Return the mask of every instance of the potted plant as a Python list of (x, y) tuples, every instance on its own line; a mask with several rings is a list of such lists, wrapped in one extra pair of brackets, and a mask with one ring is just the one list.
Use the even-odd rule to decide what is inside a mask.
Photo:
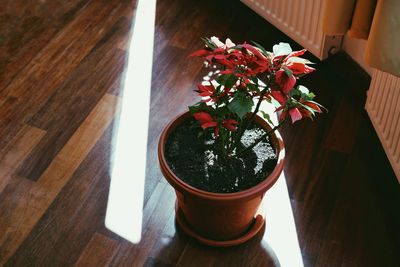
[[(206, 47), (195, 52), (190, 56), (202, 58), (209, 73), (196, 88), (201, 100), (168, 124), (161, 134), (158, 149), (160, 168), (167, 181), (174, 187), (177, 196), (176, 207), (176, 219), (183, 231), (203, 243), (214, 246), (230, 246), (240, 244), (250, 239), (260, 230), (264, 223), (263, 213), (257, 212), (265, 192), (276, 182), (282, 172), (284, 159), (284, 144), (277, 130), (287, 121), (295, 122), (303, 118), (312, 118), (321, 111), (321, 105), (313, 101), (314, 95), (306, 87), (297, 84), (298, 79), (304, 75), (314, 71), (309, 60), (300, 57), (306, 50), (292, 51), (288, 43), (280, 43), (273, 46), (273, 51), (269, 52), (257, 43), (245, 43), (236, 45), (228, 38), (224, 44), (217, 37), (203, 38)], [(260, 110), (262, 102), (268, 102), (274, 105), (279, 118), (276, 126), (271, 122), (270, 115)]]

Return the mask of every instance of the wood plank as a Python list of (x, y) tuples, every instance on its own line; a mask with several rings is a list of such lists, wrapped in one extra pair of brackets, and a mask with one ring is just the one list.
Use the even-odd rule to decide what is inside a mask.
[(10, 142), (5, 154), (0, 155), (0, 194), (12, 178), (12, 176), (16, 170), (19, 165), (29, 153), (39, 142), (45, 134), (45, 131), (37, 128), (25, 125), (21, 131), (15, 138), (12, 142)]
[(173, 267), (174, 265), (169, 264), (162, 261), (161, 260), (149, 257), (144, 264), (143, 267), (156, 267), (154, 266), (161, 267)]
[(157, 239), (149, 254), (150, 258), (153, 258), (161, 261), (165, 263), (174, 264), (178, 261), (186, 245), (190, 240), (190, 238), (181, 233), (176, 227), (175, 222), (175, 216), (171, 216), (162, 232)]
[(195, 266), (200, 266), (209, 267), (214, 266), (216, 259), (216, 254), (214, 250), (213, 252), (213, 248), (202, 246), (201, 245), (189, 242), (186, 246), (177, 262), (177, 266), (186, 266), (190, 267)]
[[(326, 236), (327, 226), (331, 218), (340, 187), (343, 180), (341, 175), (347, 163), (347, 156), (343, 154), (332, 151), (328, 151), (323, 155), (321, 165), (319, 165), (317, 170), (309, 182), (303, 205), (303, 209), (308, 211), (302, 213), (301, 217), (303, 222), (301, 229), (298, 231), (304, 231), (308, 233), (305, 238), (299, 238), (300, 246), (303, 244), (307, 244), (302, 250), (307, 252), (307, 256), (305, 259), (305, 264), (314, 265), (318, 257), (323, 241)], [(323, 181), (317, 178), (322, 176), (326, 178)]]
[(74, 266), (79, 267), (91, 267), (89, 266), (97, 267), (108, 266), (112, 258), (118, 247), (118, 242), (100, 234), (96, 233), (92, 238), (80, 257), (77, 262)]
[[(115, 111), (118, 101), (117, 97), (106, 94), (86, 119), (49, 166), (37, 182), (26, 188), (21, 192), (22, 189), (18, 184), (5, 190), (2, 195), (3, 201), (0, 201), (0, 209), (3, 214), (0, 221), (0, 235), (2, 238), (0, 245), (0, 265), (4, 263), (16, 250), (26, 237), (60, 191), (68, 181), (72, 175), (114, 118)], [(16, 198), (13, 195), (13, 191), (20, 192), (20, 196), (14, 204), (12, 200)]]
[(331, 126), (329, 133), (326, 138), (324, 145), (328, 149), (344, 153), (350, 153), (353, 148), (356, 138), (357, 130), (360, 124), (359, 117), (359, 113), (356, 111), (358, 107), (352, 103), (347, 100), (347, 98), (351, 98), (351, 95), (348, 91), (343, 97), (339, 107), (338, 111), (335, 115), (335, 118)]
[(107, 196), (107, 189), (109, 185), (109, 175), (111, 148), (110, 143), (113, 133), (112, 125), (110, 125), (84, 160), (65, 185), (40, 219), (35, 225), (18, 249), (6, 263), (7, 266), (24, 266), (28, 265), (41, 266), (45, 265), (60, 266), (71, 266), (76, 262), (93, 235), (98, 232), (112, 239), (119, 240), (104, 230), (104, 211), (106, 206)]
[(22, 242), (26, 235), (30, 230), (29, 224), (32, 214), (38, 208), (36, 204), (41, 197), (41, 195), (31, 193), (31, 191), (34, 186), (34, 182), (27, 179), (15, 176), (6, 186), (0, 196), (0, 266), (3, 266), (6, 261), (15, 251), (19, 244), (15, 242)]
[[(176, 261), (178, 266), (213, 266), (230, 267), (253, 266), (266, 267), (279, 266), (279, 263), (268, 244), (264, 244), (265, 240), (262, 240), (264, 232), (260, 233), (255, 238), (240, 246), (227, 248), (220, 248), (208, 247), (193, 241), (194, 240), (189, 239), (178, 260)], [(162, 251), (159, 257), (163, 257), (163, 254), (171, 249), (164, 248), (166, 252)]]
[(55, 87), (60, 84), (88, 53), (101, 38), (105, 30), (116, 22), (115, 21), (121, 14), (115, 11), (115, 6), (106, 4), (99, 2), (92, 1), (82, 10), (74, 20), (70, 23), (41, 50), (37, 55), (18, 75), (10, 85), (5, 90), (6, 94), (17, 97), (31, 95), (28, 93), (32, 87), (40, 81), (46, 81), (46, 83)]
[[(141, 266), (146, 262), (153, 247), (157, 239), (157, 238), (166, 226), (166, 224), (169, 220), (169, 218), (174, 217), (174, 204), (175, 202), (173, 190), (167, 186), (167, 192), (169, 193), (164, 192), (163, 200), (166, 202), (161, 202), (163, 207), (156, 210), (152, 217), (151, 222), (152, 226), (151, 228), (147, 227), (146, 231), (142, 234), (150, 238), (143, 239), (140, 243), (140, 247), (138, 247), (134, 261), (137, 266)], [(160, 223), (154, 228), (155, 223), (158, 218), (160, 218)], [(162, 213), (161, 209), (163, 209)]]
[(6, 87), (12, 80), (37, 54), (50, 40), (72, 20), (87, 3), (89, 0), (54, 1), (47, 1), (34, 0), (22, 3), (19, 1), (9, 1), (2, 7), (0, 19), (0, 31), (2, 34), (2, 40), (0, 43), (0, 90)]
[[(221, 0), (157, 0), (152, 87), (142, 237), (141, 243), (132, 244), (106, 229), (104, 223), (109, 185), (109, 164), (113, 126), (109, 121), (115, 116), (95, 117), (91, 112), (109, 113), (93, 108), (100, 103), (107, 104), (102, 96), (107, 92), (116, 103), (124, 70), (124, 56), (127, 51), (130, 26), (134, 21), (134, 1), (63, 0), (3, 1), (0, 10), (0, 163), (6, 158), (10, 169), (0, 168), (11, 175), (0, 194), (0, 266), (50, 266), (97, 265), (100, 260), (114, 266), (278, 266), (284, 262), (274, 258), (274, 249), (266, 241), (269, 229), (249, 242), (235, 248), (213, 249), (197, 244), (176, 228), (173, 211), (174, 194), (163, 178), (158, 166), (156, 149), (159, 134), (168, 121), (196, 100), (195, 84), (203, 75), (201, 60), (187, 58), (189, 54), (202, 46), (200, 37), (216, 35), (223, 39), (229, 36), (234, 42), (255, 41), (270, 49), (276, 42), (288, 42), (296, 51), (301, 47), (239, 1)], [(301, 83), (316, 92), (317, 98), (329, 111), (314, 122), (306, 121), (284, 126), (281, 131), (286, 144), (285, 173), (300, 246), (305, 266), (397, 266), (400, 261), (400, 211), (400, 189), (373, 128), (363, 108), (365, 95), (370, 79), (344, 54), (339, 53), (320, 63), (307, 52), (306, 57), (316, 62), (316, 72), (304, 77)], [(88, 125), (88, 117), (109, 125), (104, 129)], [(27, 129), (32, 127), (31, 140)]]
[(142, 235), (144, 238), (136, 245), (126, 242), (122, 244), (113, 261), (111, 266), (132, 266), (143, 266), (149, 256), (151, 250), (156, 241), (156, 239), (165, 227), (168, 220), (174, 213), (174, 205), (175, 201), (173, 188), (164, 185), (166, 183), (160, 183), (158, 187), (161, 192), (160, 194), (154, 194), (153, 200), (157, 199), (156, 205), (154, 208), (154, 201), (149, 201), (147, 206), (144, 210), (143, 226), (142, 231)]
[[(28, 123), (42, 129), (46, 129), (47, 133), (46, 138), (41, 141), (19, 168), (18, 175), (34, 180), (37, 180), (57, 154), (62, 148), (103, 95), (113, 86), (115, 91), (119, 91), (115, 87), (120, 85), (125, 64), (126, 53), (114, 47), (122, 37), (128, 34), (129, 22), (125, 19), (120, 19), (101, 40), (97, 43), (95, 47), (65, 81), (46, 102), (42, 107)], [(88, 72), (89, 69), (94, 71)]]
[[(53, 189), (62, 187), (73, 172), (79, 165), (93, 147), (97, 140), (112, 121), (117, 110), (118, 104), (120, 100), (116, 96), (105, 94), (96, 106), (67, 143), (45, 171), (38, 181), (38, 185), (41, 187), (47, 187), (55, 192), (58, 191)], [(57, 176), (61, 179), (60, 180), (54, 179), (53, 174), (62, 174)], [(61, 168), (58, 166), (64, 166)]]
[(18, 104), (18, 100), (16, 97), (6, 96), (0, 95), (0, 126), (3, 127), (4, 127), (11, 122), (13, 118), (12, 115), (12, 108), (15, 107), (16, 104)]
[(122, 14), (130, 11), (126, 0), (113, 4), (108, 4), (101, 1), (92, 1), (58, 34), (53, 39), (14, 77), (12, 81), (2, 92), (6, 95), (19, 98), (21, 104), (16, 106), (10, 113), (13, 119), (0, 129), (0, 152), (11, 138), (13, 134), (39, 110), (45, 102), (64, 81), (103, 36)]

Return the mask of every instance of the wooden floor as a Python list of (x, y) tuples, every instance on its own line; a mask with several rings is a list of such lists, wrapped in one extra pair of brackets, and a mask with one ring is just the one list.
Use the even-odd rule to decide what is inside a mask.
[[(295, 49), (300, 47), (238, 1), (220, 0), (159, 0), (157, 4), (153, 75), (142, 240), (134, 245), (106, 229), (104, 223), (109, 186), (109, 163), (113, 128), (123, 73), (126, 66), (127, 44), (136, 3), (131, 0), (50, 0), (3, 0), (0, 7), (0, 265), (13, 266), (276, 266), (269, 252), (259, 245), (262, 234), (245, 245), (228, 249), (207, 248), (192, 241), (176, 229), (173, 215), (174, 194), (163, 178), (158, 167), (156, 149), (158, 137), (165, 124), (194, 101), (194, 84), (201, 76), (201, 63), (187, 59), (188, 54), (201, 47), (199, 37), (216, 35), (236, 41), (254, 40), (268, 47), (280, 41), (290, 42)], [(318, 100), (329, 109), (329, 113), (319, 117), (316, 122), (303, 121), (282, 130), (287, 150), (285, 173), (302, 255), (305, 266), (370, 266), (385, 267), (400, 266), (400, 188), (363, 107), (370, 79), (342, 53), (316, 65), (318, 71), (305, 79), (304, 83), (318, 93)]]

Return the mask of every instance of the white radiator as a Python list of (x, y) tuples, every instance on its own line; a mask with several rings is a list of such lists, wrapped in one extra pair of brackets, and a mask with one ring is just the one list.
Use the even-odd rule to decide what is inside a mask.
[(325, 0), (240, 0), (272, 24), (321, 60), (327, 58), (329, 52), (334, 53), (340, 49), (342, 37), (340, 36), (331, 36), (325, 35), (322, 31), (322, 23), (323, 7)]
[(373, 71), (372, 79), (368, 93), (366, 105), (366, 109), (377, 133), (384, 148), (387, 156), (400, 183), (400, 78), (387, 73), (376, 70)]

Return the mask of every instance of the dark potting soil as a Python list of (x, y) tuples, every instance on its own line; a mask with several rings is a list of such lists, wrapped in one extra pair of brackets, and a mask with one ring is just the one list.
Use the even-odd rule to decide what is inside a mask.
[[(254, 186), (263, 181), (272, 171), (276, 165), (277, 161), (277, 156), (275, 151), (268, 139), (259, 143), (253, 148), (237, 157), (233, 157), (228, 160), (221, 160), (216, 151), (215, 142), (210, 131), (200, 136), (201, 129), (193, 118), (189, 118), (176, 128), (170, 135), (167, 141), (165, 151), (166, 159), (172, 171), (183, 181), (192, 186), (209, 192), (224, 193), (238, 192)], [(252, 125), (244, 134), (241, 140), (241, 149), (248, 146), (265, 133), (263, 129), (256, 125)]]

